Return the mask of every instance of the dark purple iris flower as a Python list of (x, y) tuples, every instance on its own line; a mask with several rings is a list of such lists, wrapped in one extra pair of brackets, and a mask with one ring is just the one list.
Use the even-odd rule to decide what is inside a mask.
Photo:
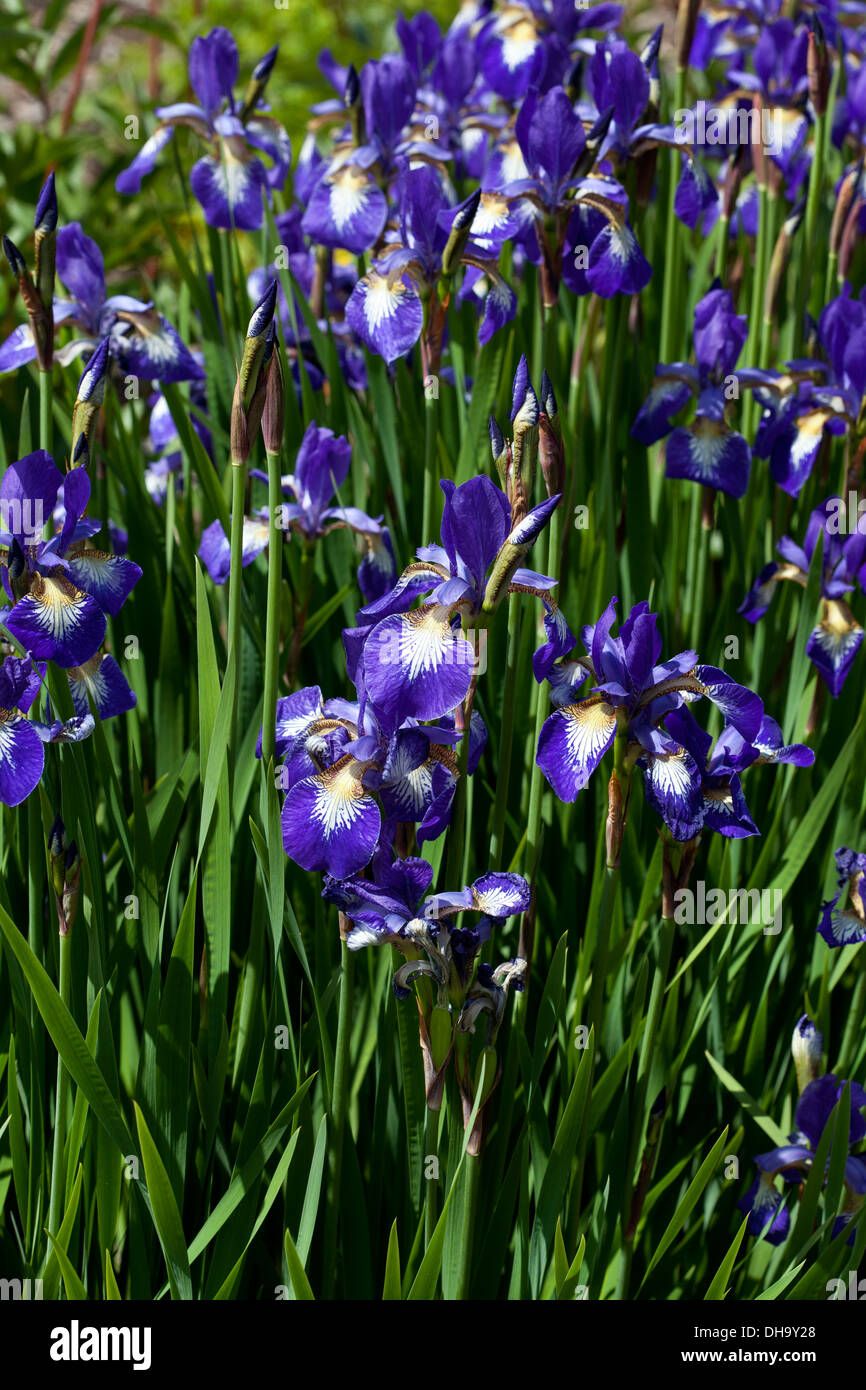
[[(122, 294), (107, 297), (102, 253), (95, 241), (85, 235), (77, 222), (59, 228), (56, 245), (56, 269), (72, 300), (54, 300), (54, 325), (65, 323), (78, 330), (75, 337), (53, 354), (62, 365), (68, 364), (81, 352), (91, 353), (102, 339), (109, 338), (111, 354), (123, 372), (150, 380), (173, 382), (202, 379), (205, 374), (170, 323), (148, 303)], [(30, 327), (22, 324), (0, 347), (0, 372), (10, 371), (37, 357)]]
[[(646, 774), (648, 799), (679, 839), (691, 838), (706, 820), (714, 800), (715, 780), (775, 752), (776, 725), (765, 719), (761, 698), (717, 668), (700, 664), (696, 652), (687, 650), (662, 663), (657, 619), (645, 601), (634, 606), (615, 638), (610, 633), (616, 618), (616, 597), (596, 623), (585, 626), (580, 637), (587, 656), (558, 661), (550, 671), (551, 701), (557, 707), (542, 726), (536, 761), (560, 800), (574, 801), (619, 735), (626, 740), (625, 765), (638, 765)], [(672, 719), (684, 706), (702, 698), (708, 698), (725, 715), (727, 746), (721, 742), (716, 760), (708, 759), (709, 740)], [(578, 701), (576, 694), (587, 678), (593, 682), (591, 695)], [(801, 753), (781, 749), (795, 761)]]
[(842, 293), (825, 307), (819, 319), (818, 338), (828, 360), (804, 359), (788, 363), (785, 370), (770, 375), (759, 397), (765, 410), (753, 449), (759, 457), (769, 457), (772, 476), (785, 491), (796, 498), (808, 480), (826, 435), (842, 435), (855, 426), (866, 389), (866, 289), (855, 299), (846, 283)]
[[(784, 1192), (776, 1189), (774, 1179), (780, 1176), (785, 1184), (801, 1184), (811, 1169), (818, 1143), (846, 1084), (850, 1086), (851, 1114), (848, 1147), (859, 1144), (866, 1134), (866, 1117), (862, 1114), (866, 1103), (866, 1092), (858, 1083), (842, 1081), (832, 1074), (825, 1074), (810, 1082), (800, 1096), (795, 1117), (796, 1128), (788, 1143), (754, 1158), (760, 1176), (737, 1205), (749, 1214), (748, 1229), (755, 1236), (762, 1236), (773, 1245), (782, 1244), (790, 1231), (790, 1214), (784, 1203)], [(849, 1198), (849, 1210), (837, 1220), (835, 1233), (849, 1221), (866, 1191), (866, 1161), (863, 1157), (849, 1156), (845, 1163), (844, 1186)]]
[[(831, 948), (866, 943), (866, 854), (853, 851), (845, 846), (834, 851), (839, 890), (831, 900), (822, 904), (822, 916), (817, 930)], [(838, 904), (846, 885), (848, 890), (846, 906), (841, 909)]]
[[(752, 454), (746, 439), (730, 427), (725, 416), (730, 401), (739, 399), (741, 389), (765, 385), (772, 375), (753, 369), (734, 369), (747, 335), (746, 317), (735, 313), (731, 293), (715, 287), (697, 303), (694, 316), (694, 342), (697, 365), (678, 363), (657, 365), (654, 385), (631, 427), (631, 436), (649, 447), (669, 434), (666, 450), (666, 476), (684, 478), (740, 498), (747, 492)], [(673, 419), (694, 396), (698, 399), (695, 415), (690, 425), (673, 427)]]
[[(313, 420), (306, 430), (298, 452), (294, 473), (282, 478), (282, 493), (288, 500), (281, 505), (280, 528), (286, 534), (297, 533), (308, 541), (315, 541), (334, 529), (348, 527), (364, 539), (365, 552), (358, 571), (359, 585), (366, 601), (378, 598), (391, 587), (397, 577), (389, 529), (357, 507), (330, 504), (348, 475), (352, 449), (348, 440), (327, 428), (319, 428)], [(223, 584), (228, 579), (230, 566), (230, 543), (218, 519), (205, 529), (198, 553), (215, 584)], [(269, 543), (268, 508), (262, 507), (244, 519), (242, 565), (250, 565)], [(269, 479), (262, 470), (250, 469), (250, 477), (266, 485)]]
[(863, 628), (854, 616), (845, 596), (855, 593), (857, 584), (866, 592), (866, 519), (858, 513), (852, 518), (843, 499), (831, 496), (811, 513), (802, 547), (785, 535), (777, 546), (784, 563), (771, 562), (763, 569), (739, 610), (751, 622), (756, 622), (765, 614), (780, 581), (791, 580), (805, 587), (819, 536), (823, 534), (823, 561), (821, 591), (822, 617), (809, 636), (806, 651), (833, 697), (838, 698), (863, 639)]
[[(189, 126), (210, 150), (190, 171), (190, 185), (210, 225), (222, 229), (257, 230), (263, 223), (263, 196), (269, 189), (282, 189), (291, 164), (291, 145), (283, 126), (261, 110), (261, 99), (278, 53), (275, 47), (255, 66), (246, 98), (239, 103), (232, 92), (239, 73), (239, 54), (234, 40), (228, 29), (217, 27), (206, 36), (194, 38), (189, 55), (189, 79), (200, 104), (182, 102), (155, 109), (161, 123), (126, 170), (119, 175), (114, 186), (122, 195), (139, 193), (143, 178), (151, 172), (178, 124)], [(257, 154), (264, 154), (273, 162), (267, 170)]]
[(346, 305), (346, 321), (360, 340), (390, 363), (409, 352), (421, 336), (424, 325), (424, 304), (446, 268), (452, 275), (458, 266), (444, 266), (445, 249), (454, 244), (453, 231), (468, 222), (468, 231), (460, 248), (459, 263), (470, 266), (485, 279), (487, 286), (478, 343), (485, 344), (515, 314), (516, 298), (495, 265), (501, 241), (496, 243), (494, 256), (489, 237), (483, 246), (472, 241), (472, 228), (480, 200), (477, 194), (457, 206), (450, 204), (440, 176), (430, 165), (422, 164), (415, 168), (403, 167), (397, 184), (400, 207), (400, 237), (391, 249), (387, 242), (369, 272), (358, 281)]
[[(62, 475), (47, 452), (39, 450), (10, 465), (0, 482), (4, 530), (0, 531), (0, 573), (11, 608), (4, 611), (3, 622), (10, 634), (35, 658), (54, 661), (63, 668), (79, 667), (95, 655), (105, 635), (107, 615), (116, 616), (143, 571), (130, 560), (87, 547), (86, 541), (100, 530), (101, 522), (84, 517), (90, 496), (90, 481), (83, 467)], [(62, 521), (59, 531), (47, 540), (42, 540), (42, 528), (59, 504)]]
[[(526, 554), (560, 500), (558, 495), (536, 506), (512, 527), (509, 501), (488, 477), (481, 475), (457, 487), (450, 480), (440, 483), (445, 496), (440, 545), (429, 545), (417, 550), (418, 560), (409, 566), (388, 594), (364, 607), (358, 615), (361, 626), (353, 631), (368, 697), (375, 710), (390, 719), (438, 719), (457, 708), (468, 694), (478, 663), (478, 653), (464, 631), (485, 626), (507, 592), (528, 592), (544, 599), (556, 581), (519, 567), (520, 559)], [(421, 596), (424, 600), (419, 608), (412, 607)]]

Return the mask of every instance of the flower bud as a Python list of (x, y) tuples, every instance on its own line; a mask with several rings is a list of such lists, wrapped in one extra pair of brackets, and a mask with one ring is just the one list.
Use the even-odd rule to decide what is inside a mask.
[(50, 173), (42, 188), (37, 203), (34, 222), (35, 233), (34, 237), (36, 284), (40, 298), (47, 314), (53, 319), (53, 306), (56, 252), (56, 233), (58, 214), (54, 175)]
[(261, 424), (264, 444), (267, 453), (279, 455), (282, 447), (284, 432), (285, 400), (285, 385), (280, 355), (278, 351), (274, 351), (266, 373), (265, 393)]
[(553, 389), (545, 371), (542, 376), (541, 395), (542, 410), (539, 417), (539, 459), (548, 497), (564, 493), (565, 463), (561, 424), (559, 419), (557, 405)]
[(831, 76), (830, 59), (823, 28), (816, 13), (812, 18), (812, 26), (809, 33), (807, 56), (807, 69), (809, 95), (816, 117), (826, 114)]
[(801, 1093), (808, 1084), (820, 1075), (823, 1046), (823, 1038), (807, 1015), (803, 1015), (796, 1026), (792, 1038), (791, 1049), (797, 1077), (798, 1089)]
[(259, 60), (254, 69), (247, 87), (240, 112), (240, 119), (243, 123), (253, 113), (264, 93), (278, 54), (279, 46), (275, 45)]
[(477, 213), (481, 198), (481, 188), (475, 191), (464, 205), (455, 215), (442, 257), (442, 275), (450, 278), (456, 273), (470, 236), (472, 224)]
[(109, 339), (104, 337), (92, 354), (79, 381), (72, 417), (72, 453), (75, 460), (80, 462), (81, 444), (82, 439), (89, 455), (91, 438), (99, 410), (103, 402), (109, 361)]
[(679, 70), (684, 71), (688, 67), (690, 54), (694, 38), (700, 6), (700, 0), (679, 0), (676, 28), (676, 65)]

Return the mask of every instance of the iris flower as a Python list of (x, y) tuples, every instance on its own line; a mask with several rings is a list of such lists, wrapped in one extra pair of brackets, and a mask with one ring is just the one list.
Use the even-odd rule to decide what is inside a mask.
[[(822, 904), (822, 916), (817, 930), (831, 948), (866, 942), (866, 858), (866, 854), (857, 853), (846, 847), (841, 847), (834, 852), (839, 890), (831, 900)], [(837, 906), (847, 884), (848, 898), (844, 909)]]
[[(560, 800), (575, 801), (619, 733), (626, 741), (626, 764), (639, 765), (647, 774), (647, 796), (678, 838), (686, 839), (697, 833), (705, 815), (702, 763), (706, 764), (706, 749), (697, 757), (681, 742), (682, 728), (669, 729), (669, 715), (704, 697), (721, 709), (727, 729), (751, 746), (762, 737), (763, 707), (759, 697), (718, 668), (701, 664), (695, 651), (686, 651), (661, 663), (661, 641), (655, 616), (645, 601), (634, 606), (615, 638), (612, 634), (617, 601), (614, 597), (599, 620), (583, 629), (580, 637), (587, 655), (556, 662), (549, 676), (552, 703), (557, 707), (542, 726), (536, 761)], [(575, 696), (587, 678), (592, 682), (591, 693), (579, 701)], [(704, 770), (709, 778), (724, 770), (710, 763)], [(757, 761), (759, 750), (748, 761)]]
[[(866, 1118), (862, 1113), (866, 1103), (866, 1091), (855, 1082), (846, 1083), (832, 1074), (825, 1074), (810, 1082), (801, 1093), (795, 1116), (796, 1128), (789, 1142), (754, 1158), (760, 1175), (738, 1204), (741, 1210), (748, 1212), (748, 1230), (755, 1236), (762, 1236), (773, 1245), (782, 1244), (790, 1231), (790, 1214), (784, 1203), (784, 1194), (776, 1189), (774, 1179), (780, 1176), (785, 1184), (801, 1184), (811, 1169), (816, 1150), (826, 1126), (846, 1084), (850, 1085), (851, 1113), (848, 1148), (858, 1144), (866, 1135)], [(848, 1197), (849, 1214), (843, 1214), (836, 1222), (837, 1231), (850, 1219), (866, 1192), (866, 1157), (849, 1156), (845, 1162), (844, 1184)]]
[[(457, 486), (445, 479), (440, 485), (445, 495), (440, 545), (426, 545), (417, 551), (418, 560), (409, 566), (388, 594), (361, 609), (351, 640), (359, 647), (367, 695), (374, 709), (389, 719), (437, 719), (458, 707), (468, 694), (478, 664), (475, 648), (463, 631), (485, 626), (507, 592), (527, 592), (543, 598), (556, 581), (519, 566), (560, 500), (559, 494), (537, 505), (512, 526), (512, 509), (505, 494), (483, 475)], [(424, 600), (419, 608), (412, 607), (418, 597)]]
[[(94, 656), (104, 639), (108, 615), (116, 616), (143, 571), (129, 559), (88, 547), (87, 540), (101, 529), (101, 522), (84, 517), (90, 496), (90, 481), (83, 467), (62, 475), (47, 452), (39, 450), (10, 465), (0, 482), (0, 500), (4, 505), (4, 520), (11, 528), (0, 535), (0, 573), (11, 606), (2, 613), (2, 621), (8, 632), (35, 658), (53, 660), (63, 668), (80, 667)], [(48, 540), (42, 540), (41, 527), (34, 526), (35, 514), (47, 521), (59, 503), (62, 525)]]
[(821, 589), (821, 619), (808, 638), (806, 652), (834, 698), (839, 696), (863, 639), (863, 628), (854, 616), (845, 596), (855, 593), (857, 584), (866, 591), (866, 528), (846, 535), (840, 528), (840, 517), (845, 517), (845, 504), (841, 498), (831, 496), (811, 513), (802, 547), (785, 535), (776, 547), (784, 563), (771, 562), (766, 565), (738, 610), (754, 623), (766, 613), (779, 582), (789, 579), (805, 588), (819, 534), (823, 534), (823, 559)]
[[(296, 532), (308, 541), (315, 541), (331, 530), (346, 526), (364, 538), (365, 552), (358, 571), (359, 584), (365, 599), (375, 599), (389, 588), (396, 574), (389, 529), (357, 508), (328, 505), (347, 477), (351, 455), (349, 441), (312, 421), (306, 430), (297, 456), (294, 474), (286, 475), (282, 481), (283, 495), (290, 499), (281, 505), (280, 527), (286, 533)], [(223, 584), (228, 579), (230, 563), (230, 544), (218, 519), (205, 529), (198, 553), (215, 584)], [(242, 564), (247, 567), (268, 546), (269, 534), (267, 507), (263, 507), (244, 519)], [(262, 470), (250, 469), (250, 476), (266, 485), (269, 478)]]
[[(203, 379), (204, 372), (167, 319), (148, 303), (126, 295), (107, 296), (102, 252), (96, 242), (84, 234), (79, 223), (69, 223), (57, 231), (56, 273), (71, 296), (69, 300), (54, 299), (54, 325), (67, 324), (76, 330), (76, 337), (53, 353), (58, 362), (65, 366), (82, 352), (93, 352), (101, 340), (109, 339), (111, 352), (122, 372), (150, 380), (169, 382)], [(37, 357), (31, 327), (22, 324), (0, 347), (0, 372), (10, 371)]]
[[(179, 124), (189, 126), (210, 151), (192, 167), (190, 185), (210, 225), (222, 229), (257, 230), (263, 223), (263, 195), (269, 190), (282, 188), (291, 164), (291, 145), (283, 126), (262, 111), (261, 99), (278, 53), (275, 47), (256, 65), (245, 97), (239, 102), (232, 92), (239, 73), (239, 54), (229, 30), (219, 27), (192, 42), (189, 57), (189, 79), (200, 104), (182, 102), (155, 109), (161, 123), (125, 171), (119, 175), (114, 185), (121, 194), (136, 194)], [(257, 154), (264, 154), (273, 162), (267, 170)]]
[[(740, 388), (764, 385), (769, 375), (752, 369), (733, 370), (747, 336), (746, 316), (735, 314), (731, 293), (715, 287), (697, 303), (694, 316), (695, 367), (683, 362), (657, 365), (654, 385), (631, 427), (631, 436), (649, 447), (669, 435), (666, 450), (666, 477), (690, 479), (739, 499), (747, 493), (752, 452), (746, 439), (729, 425), (726, 417), (730, 400), (739, 400)], [(694, 396), (698, 399), (694, 418), (688, 426), (673, 426), (673, 419)]]

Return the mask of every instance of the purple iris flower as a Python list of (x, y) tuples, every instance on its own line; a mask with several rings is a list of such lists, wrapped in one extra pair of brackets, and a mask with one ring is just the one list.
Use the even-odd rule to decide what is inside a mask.
[[(306, 870), (323, 871), (339, 880), (361, 872), (381, 843), (391, 843), (398, 823), (413, 827), (419, 845), (438, 837), (447, 826), (458, 774), (454, 747), (463, 735), (450, 722), (420, 726), (415, 720), (391, 721), (378, 717), (366, 696), (362, 675), (351, 670), (360, 699), (352, 702), (341, 699), (323, 701), (319, 687), (308, 687), (277, 702), (277, 754), (285, 757), (280, 780), (287, 793), (281, 814), (285, 852)], [(480, 719), (470, 734), (470, 774), (474, 769), (487, 736)]]
[(855, 426), (866, 389), (866, 290), (854, 299), (847, 283), (841, 294), (826, 306), (819, 319), (818, 339), (828, 361), (805, 359), (789, 363), (784, 370), (772, 374), (759, 398), (765, 409), (753, 450), (761, 457), (769, 457), (772, 476), (781, 488), (796, 498), (811, 474), (825, 436), (845, 434)]
[(805, 588), (818, 537), (823, 534), (823, 563), (821, 587), (821, 620), (809, 636), (806, 651), (833, 697), (839, 696), (863, 639), (863, 628), (854, 616), (845, 596), (855, 593), (857, 584), (866, 592), (866, 521), (857, 514), (853, 531), (847, 533), (849, 519), (845, 501), (838, 497), (829, 497), (811, 513), (802, 547), (785, 535), (776, 547), (784, 563), (771, 562), (763, 569), (739, 609), (752, 623), (756, 622), (765, 614), (780, 581), (792, 580)]
[[(457, 487), (448, 480), (440, 484), (445, 496), (440, 543), (417, 550), (418, 560), (409, 566), (388, 594), (361, 609), (354, 639), (358, 646), (367, 695), (374, 709), (388, 720), (437, 719), (456, 709), (468, 694), (479, 660), (473, 643), (465, 638), (464, 628), (484, 627), (506, 592), (528, 592), (544, 599), (556, 581), (519, 566), (559, 501), (558, 495), (538, 505), (512, 527), (510, 506), (504, 493), (483, 474)], [(420, 608), (412, 607), (417, 599), (424, 597)]]
[(16, 806), (26, 799), (38, 784), (44, 767), (44, 743), (33, 722), (24, 717), (39, 694), (41, 681), (40, 673), (29, 657), (22, 659), (8, 655), (0, 666), (0, 802), (9, 806)]
[(609, 3), (595, 4), (584, 9), (566, 0), (525, 0), (492, 12), (481, 27), (476, 40), (480, 70), (486, 84), (498, 96), (515, 105), (533, 85), (543, 91), (562, 82), (572, 64), (571, 51), (573, 45), (586, 44), (591, 52), (596, 41), (579, 39), (578, 34), (585, 29), (604, 30), (616, 27), (623, 16), (623, 6)]
[[(630, 435), (649, 447), (669, 434), (666, 450), (666, 477), (690, 479), (739, 499), (746, 494), (752, 453), (745, 438), (730, 427), (725, 416), (730, 399), (739, 400), (740, 388), (763, 385), (770, 374), (751, 369), (733, 370), (747, 336), (746, 317), (735, 313), (731, 294), (715, 287), (697, 303), (694, 318), (695, 367), (685, 363), (657, 365), (654, 385), (633, 423)], [(690, 425), (673, 427), (673, 419), (694, 396), (698, 399), (695, 415)]]
[[(4, 626), (20, 644), (36, 658), (54, 660), (61, 668), (79, 667), (93, 657), (105, 636), (107, 615), (116, 616), (143, 571), (128, 559), (90, 548), (85, 542), (100, 530), (101, 522), (84, 517), (90, 494), (90, 481), (83, 467), (62, 475), (47, 452), (39, 450), (10, 465), (0, 483), (4, 530), (0, 531), (0, 573), (11, 606), (3, 615)], [(42, 528), (60, 503), (61, 529), (48, 540), (42, 540)]]
[[(239, 73), (239, 54), (234, 40), (228, 29), (217, 27), (206, 36), (194, 38), (189, 55), (189, 79), (200, 105), (183, 102), (155, 109), (161, 123), (126, 170), (119, 175), (114, 186), (122, 194), (138, 194), (143, 178), (151, 172), (178, 124), (189, 126), (208, 147), (210, 151), (194, 165), (189, 177), (192, 190), (210, 225), (222, 229), (257, 230), (263, 223), (263, 195), (269, 190), (282, 188), (291, 165), (291, 145), (283, 126), (261, 110), (261, 98), (276, 57), (274, 48), (254, 68), (249, 96), (239, 103), (232, 92)], [(272, 163), (267, 169), (257, 154), (265, 154)]]
[(643, 754), (636, 763), (643, 773), (646, 799), (679, 841), (687, 841), (707, 828), (729, 838), (741, 838), (759, 834), (742, 791), (741, 774), (752, 765), (789, 764), (802, 767), (814, 764), (815, 752), (801, 744), (785, 745), (779, 724), (764, 713), (758, 732), (748, 741), (730, 724), (715, 741), (697, 722), (687, 708), (673, 709), (664, 719), (664, 729), (677, 746), (673, 751)]
[[(335, 494), (346, 480), (351, 457), (351, 446), (347, 439), (311, 422), (304, 434), (295, 464), (295, 472), (282, 478), (282, 492), (289, 500), (281, 504), (280, 529), (287, 533), (295, 532), (311, 543), (334, 529), (348, 527), (364, 540), (365, 552), (358, 571), (359, 584), (366, 602), (379, 597), (393, 585), (396, 573), (392, 544), (388, 528), (355, 506), (330, 506)], [(230, 545), (220, 522), (216, 520), (204, 530), (198, 553), (215, 584), (223, 584), (228, 579), (230, 564)], [(263, 506), (244, 519), (242, 565), (248, 566), (266, 549), (269, 540), (268, 509)], [(268, 477), (262, 470), (250, 469), (250, 478), (267, 485)]]
[[(825, 1074), (810, 1082), (801, 1093), (795, 1116), (796, 1128), (789, 1142), (754, 1158), (760, 1176), (737, 1205), (749, 1214), (748, 1228), (751, 1234), (764, 1237), (772, 1244), (782, 1244), (790, 1229), (790, 1215), (784, 1204), (784, 1194), (776, 1189), (774, 1179), (780, 1176), (785, 1184), (800, 1184), (811, 1169), (818, 1144), (846, 1084), (850, 1085), (851, 1113), (848, 1148), (858, 1144), (866, 1134), (866, 1118), (862, 1113), (866, 1103), (866, 1092), (858, 1083), (842, 1081), (832, 1074)], [(866, 1161), (863, 1157), (849, 1156), (845, 1163), (844, 1185), (852, 1208), (858, 1205), (866, 1191)], [(846, 1224), (844, 1215), (839, 1226)]]
[[(831, 900), (822, 904), (822, 916), (817, 930), (831, 948), (836, 948), (846, 945), (866, 943), (866, 854), (853, 851), (845, 846), (834, 851), (839, 890)], [(848, 889), (847, 902), (844, 908), (837, 907), (846, 885)]]
[[(700, 665), (696, 652), (688, 650), (660, 663), (661, 643), (656, 618), (645, 601), (635, 605), (615, 638), (610, 633), (616, 618), (617, 598), (613, 598), (601, 618), (580, 633), (586, 656), (556, 663), (550, 674), (551, 701), (557, 707), (541, 727), (536, 762), (561, 801), (575, 801), (619, 733), (627, 739), (626, 762), (633, 765), (643, 758), (648, 774), (651, 801), (676, 834), (685, 826), (699, 824), (702, 816), (702, 788), (698, 762), (665, 727), (665, 717), (685, 704), (706, 697), (722, 711), (727, 724), (748, 743), (760, 736), (764, 709), (758, 696), (715, 667)], [(591, 695), (577, 701), (574, 697), (587, 678), (593, 682)]]
[(346, 321), (360, 340), (390, 363), (409, 352), (421, 336), (424, 325), (424, 303), (444, 272), (443, 258), (454, 230), (469, 222), (468, 238), (460, 252), (460, 263), (471, 267), (484, 276), (487, 286), (478, 343), (485, 344), (516, 312), (516, 297), (499, 272), (489, 246), (481, 247), (472, 240), (472, 227), (480, 200), (478, 194), (456, 206), (450, 204), (439, 174), (427, 164), (412, 168), (403, 166), (398, 183), (401, 214), (400, 245), (389, 250), (387, 245), (368, 273), (358, 281), (346, 306)]
[[(125, 295), (106, 296), (103, 255), (95, 241), (85, 235), (77, 222), (59, 228), (56, 245), (56, 273), (73, 298), (54, 301), (54, 325), (65, 323), (76, 329), (76, 336), (53, 355), (64, 366), (82, 352), (92, 352), (100, 341), (108, 337), (112, 356), (123, 372), (147, 379), (174, 382), (204, 378), (204, 373), (171, 324), (148, 303)], [(0, 371), (6, 372), (36, 358), (36, 349), (29, 326), (20, 326), (0, 347)]]

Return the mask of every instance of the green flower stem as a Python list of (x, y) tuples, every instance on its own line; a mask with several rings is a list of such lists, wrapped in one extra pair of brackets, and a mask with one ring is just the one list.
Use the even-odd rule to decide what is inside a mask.
[(39, 371), (39, 428), (40, 448), (52, 455), (53, 432), (52, 421), (53, 387), (53, 380), (52, 371)]
[[(530, 784), (525, 859), (526, 868), (531, 879), (535, 877), (540, 842), (542, 801), (544, 788), (542, 771), (534, 758), (543, 725), (547, 717), (549, 702), (544, 681), (535, 688), (535, 724), (533, 741), (530, 747)], [(547, 559), (545, 573), (558, 580), (558, 573), (561, 545), (560, 538), (562, 507), (561, 503), (551, 515), (548, 531)]]
[(245, 499), (246, 465), (238, 460), (232, 458), (232, 496), (230, 556), (228, 634), (227, 659), (234, 653), (236, 665), (232, 714), (230, 746), (233, 751), (237, 748), (237, 721), (240, 680), (241, 600), (242, 570), (243, 528)]
[[(67, 1128), (67, 1116), (70, 1084), (68, 1072), (62, 1060), (58, 1055), (53, 1147), (48, 1220), (48, 1229), (52, 1235), (57, 1236), (63, 1217), (66, 1192), (66, 1166), (64, 1156)], [(59, 935), (59, 977), (58, 990), (62, 1002), (69, 1010), (71, 994), (71, 934)]]
[(280, 593), (281, 589), (283, 532), (278, 524), (282, 497), (279, 453), (268, 452), (267, 456), (268, 476), (269, 536), (264, 681), (262, 741), (262, 769), (266, 775), (269, 763), (275, 756), (275, 738), (276, 708), (279, 679), (278, 672), (280, 625)]
[(489, 857), (491, 870), (499, 870), (503, 861), (504, 834), (513, 741), (516, 688), (520, 649), (521, 610), (515, 595), (508, 600), (508, 630), (506, 664), (502, 702), (502, 719), (497, 764), (497, 779)]
[[(758, 188), (759, 202), (758, 227), (755, 247), (751, 302), (746, 357), (747, 363), (752, 364), (759, 349), (759, 339), (762, 316), (764, 293), (765, 244), (767, 237), (768, 209), (768, 197), (766, 185)], [(748, 439), (752, 435), (754, 401), (751, 393), (743, 405), (743, 432)]]
[(838, 1075), (845, 1076), (854, 1062), (857, 1048), (862, 1038), (863, 1026), (863, 1019), (866, 1014), (866, 948), (862, 944), (858, 953), (858, 963), (859, 973), (847, 1018), (838, 1061), (835, 1070)]
[(461, 1301), (468, 1299), (469, 1293), (474, 1236), (477, 1216), (481, 1157), (467, 1154), (464, 1160), (464, 1199), (461, 1248), (456, 1293), (456, 1300)]
[[(438, 1217), (437, 1188), (437, 1180), (424, 1178), (425, 1185), (424, 1204), (424, 1238), (426, 1247), (431, 1241)], [(439, 1158), (438, 1136), (440, 1117), (440, 1111), (425, 1110), (424, 1151), (424, 1160), (434, 1157)]]
[(341, 983), (333, 1087), (330, 1099), (329, 1116), (331, 1165), (330, 1170), (330, 1199), (326, 1209), (323, 1276), (324, 1298), (328, 1299), (333, 1296), (336, 1278), (338, 1221), (341, 1207), (341, 1189), (343, 1150), (349, 1091), (349, 1046), (351, 1026), (353, 983), (352, 958), (345, 941), (341, 939)]
[[(665, 270), (663, 286), (661, 327), (658, 361), (666, 363), (674, 360), (674, 332), (677, 321), (677, 299), (679, 288), (679, 225), (675, 211), (675, 200), (681, 154), (676, 150), (671, 150), (669, 164), (668, 202), (666, 216), (665, 243)], [(685, 106), (686, 72), (678, 67), (676, 72), (674, 110), (682, 110)]]
[(814, 296), (812, 282), (813, 278), (815, 243), (819, 207), (823, 190), (824, 175), (826, 114), (816, 116), (813, 143), (813, 160), (808, 185), (807, 199), (799, 261), (799, 276), (797, 288), (795, 333), (798, 345), (803, 340), (804, 320), (805, 312)]
[(436, 412), (438, 401), (425, 395), (425, 440), (422, 525), (422, 542), (426, 545), (434, 539), (433, 530), (436, 505), (437, 471), (436, 465), (439, 421)]

